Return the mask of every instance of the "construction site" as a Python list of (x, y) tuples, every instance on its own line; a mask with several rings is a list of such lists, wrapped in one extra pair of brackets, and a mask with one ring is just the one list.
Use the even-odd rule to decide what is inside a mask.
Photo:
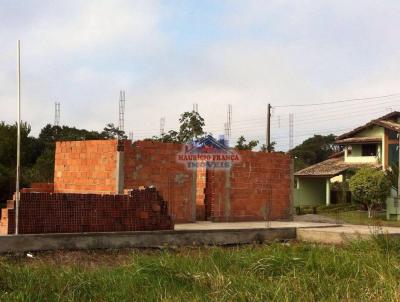
[[(19, 205), (18, 234), (106, 232), (173, 230), (174, 224), (201, 221), (223, 222), (292, 220), (292, 163), (289, 155), (281, 153), (272, 153), (245, 151), (238, 151), (241, 161), (233, 164), (231, 169), (209, 169), (206, 164), (191, 170), (175, 159), (185, 145), (152, 141), (108, 140), (89, 140), (56, 142), (54, 183), (32, 184), (30, 188), (21, 189)], [(7, 208), (2, 209), (1, 234), (15, 234), (16, 207), (15, 198), (7, 202)]]

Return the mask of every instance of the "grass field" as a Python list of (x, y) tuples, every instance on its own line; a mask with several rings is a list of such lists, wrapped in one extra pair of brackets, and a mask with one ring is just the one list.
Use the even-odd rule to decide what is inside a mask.
[(32, 259), (25, 256), (0, 256), (0, 301), (197, 301), (398, 301), (400, 297), (400, 241), (379, 239), (369, 242), (359, 242), (343, 247), (327, 246), (298, 243), (260, 245), (224, 248), (219, 247), (155, 251), (132, 250), (114, 251), (59, 252), (40, 253)]
[(365, 211), (360, 211), (349, 211), (337, 213), (329, 212), (322, 213), (322, 215), (337, 219), (349, 224), (370, 225), (391, 226), (396, 227), (400, 227), (400, 221), (386, 220), (386, 213), (384, 212), (375, 213), (373, 218), (368, 218), (368, 213)]
[(400, 221), (386, 220), (386, 212), (382, 211), (378, 212), (374, 212), (372, 218), (368, 218), (368, 214), (367, 211), (362, 211), (358, 210), (358, 206), (354, 205), (344, 204), (340, 204), (336, 205), (332, 205), (328, 207), (323, 206), (317, 209), (318, 214), (336, 219), (343, 222), (351, 224), (368, 225), (391, 226), (396, 227), (400, 227)]

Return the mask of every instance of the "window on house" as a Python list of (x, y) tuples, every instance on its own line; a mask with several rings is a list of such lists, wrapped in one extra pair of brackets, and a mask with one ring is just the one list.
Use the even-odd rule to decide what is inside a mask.
[(375, 144), (365, 144), (363, 145), (362, 146), (362, 156), (376, 156), (377, 154), (377, 145)]
[(397, 132), (389, 130), (388, 133), (388, 138), (391, 140), (397, 140), (398, 136), (397, 138)]
[(399, 156), (398, 149), (398, 144), (389, 144), (388, 153), (388, 157), (389, 165), (394, 165), (392, 164), (398, 165)]

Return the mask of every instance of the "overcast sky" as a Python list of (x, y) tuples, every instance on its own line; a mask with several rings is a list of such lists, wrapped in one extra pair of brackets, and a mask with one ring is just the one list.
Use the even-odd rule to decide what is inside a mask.
[[(175, 128), (180, 113), (192, 109), (193, 103), (197, 103), (201, 115), (205, 118), (209, 131), (216, 135), (223, 133), (228, 103), (233, 105), (232, 139), (242, 135), (265, 142), (265, 112), (268, 101), (274, 106), (322, 102), (400, 93), (400, 40), (397, 35), (400, 24), (400, 1), (337, 1), (221, 1), (110, 1), (38, 1), (0, 0), (0, 121), (13, 122), (16, 118), (16, 41), (20, 38), (22, 46), (22, 119), (32, 124), (32, 132), (35, 136), (45, 124), (54, 122), (54, 101), (61, 102), (61, 123), (82, 128), (100, 130), (109, 122), (117, 123), (119, 90), (126, 90), (126, 132), (134, 131), (134, 139), (159, 134), (160, 117), (166, 117), (166, 130)], [(276, 108), (273, 113), (272, 134), (282, 151), (288, 147), (288, 113), (294, 112), (295, 145), (314, 133), (342, 132), (398, 107), (400, 96), (388, 98), (323, 106)]]

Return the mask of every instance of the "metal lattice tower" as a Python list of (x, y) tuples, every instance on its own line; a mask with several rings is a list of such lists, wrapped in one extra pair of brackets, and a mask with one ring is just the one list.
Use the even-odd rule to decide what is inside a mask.
[(289, 150), (293, 149), (294, 146), (292, 145), (294, 144), (293, 141), (293, 129), (294, 115), (295, 114), (291, 113), (289, 115)]
[(225, 128), (225, 138), (228, 142), (229, 141), (231, 137), (231, 133), (232, 117), (232, 105), (230, 104), (228, 105), (227, 116), (227, 122), (224, 124)]
[(165, 133), (165, 119), (163, 116), (160, 120), (160, 136), (163, 136)]
[(125, 91), (120, 91), (119, 109), (119, 121), (118, 128), (120, 131), (124, 131), (124, 121), (125, 103)]
[(60, 124), (60, 104), (59, 102), (55, 102), (55, 111), (54, 126), (59, 126)]

